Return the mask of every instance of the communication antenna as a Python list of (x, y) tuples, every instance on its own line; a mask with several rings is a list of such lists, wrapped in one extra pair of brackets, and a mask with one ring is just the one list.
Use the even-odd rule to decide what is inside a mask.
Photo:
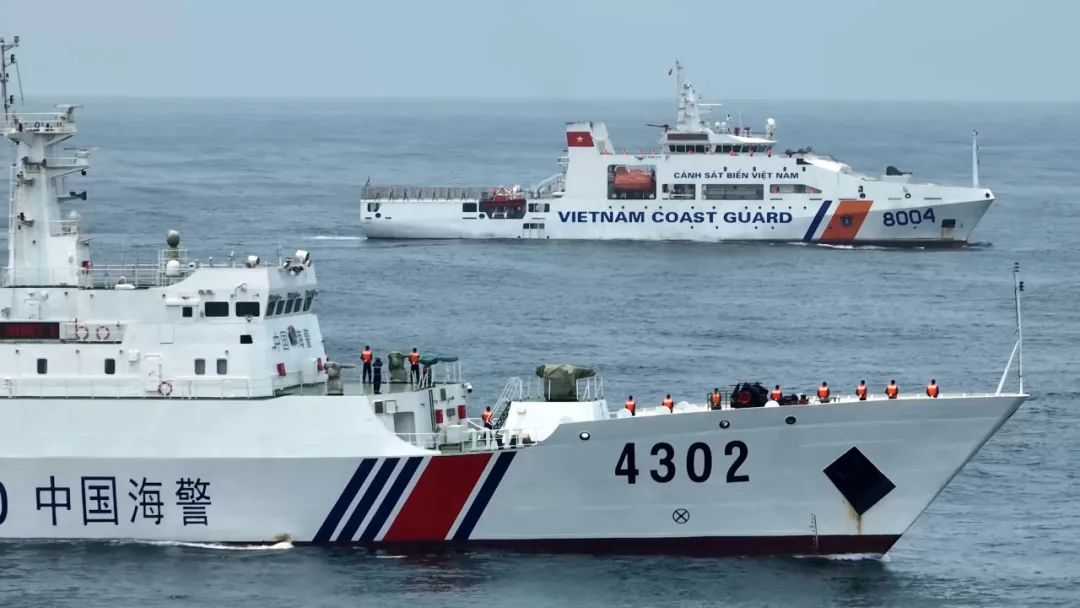
[(979, 170), (978, 147), (977, 141), (978, 133), (973, 130), (972, 135), (972, 188), (979, 188)]
[(19, 36), (14, 36), (12, 43), (7, 43), (4, 38), (0, 38), (0, 93), (3, 99), (4, 117), (6, 123), (10, 118), (12, 106), (14, 105), (14, 95), (9, 95), (7, 86), (9, 79), (8, 66), (13, 65), (16, 67), (17, 78), (20, 94), (20, 101), (23, 101), (22, 97), (21, 74), (19, 74), (14, 54), (8, 55), (8, 51), (12, 50), (18, 47), (19, 43)]
[(1024, 394), (1023, 375), (1023, 343), (1021, 301), (1021, 295), (1024, 290), (1024, 281), (1020, 279), (1020, 267), (1019, 262), (1014, 262), (1013, 272), (1016, 325), (1016, 332), (1017, 338), (1005, 369), (997, 387), (996, 394), (1001, 394), (1007, 376), (1015, 357), (1017, 361), (1017, 368), (1018, 388), (1020, 393)]

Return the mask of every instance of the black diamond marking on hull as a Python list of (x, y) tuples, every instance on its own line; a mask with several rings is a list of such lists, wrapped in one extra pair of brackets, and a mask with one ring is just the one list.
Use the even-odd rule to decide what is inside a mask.
[(856, 447), (852, 447), (824, 469), (824, 472), (857, 513), (861, 516), (875, 505), (897, 486), (887, 477)]

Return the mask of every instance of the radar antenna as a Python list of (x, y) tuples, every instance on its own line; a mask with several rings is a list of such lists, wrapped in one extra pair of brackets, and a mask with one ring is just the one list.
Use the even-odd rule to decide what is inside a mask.
[(646, 126), (651, 127), (658, 128), (662, 128), (666, 132), (670, 130), (670, 126), (668, 123), (658, 124), (646, 123)]

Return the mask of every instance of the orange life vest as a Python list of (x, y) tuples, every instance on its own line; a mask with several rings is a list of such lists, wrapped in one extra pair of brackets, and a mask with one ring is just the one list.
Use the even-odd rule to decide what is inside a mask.
[(371, 362), (372, 358), (372, 353), (369, 349), (365, 349), (361, 355), (361, 360), (366, 363)]
[(420, 357), (419, 353), (417, 352), (413, 352), (409, 354), (409, 360), (412, 365), (416, 365), (419, 363)]
[(665, 398), (662, 403), (663, 406), (669, 409), (669, 411), (673, 411), (673, 407), (674, 403), (672, 399), (670, 398)]
[(485, 410), (482, 414), (482, 421), (485, 423), (490, 423), (492, 418), (493, 414), (490, 410)]
[(898, 397), (898, 385), (891, 383), (886, 387), (886, 394), (890, 399), (894, 399)]
[(860, 385), (856, 387), (855, 393), (857, 397), (861, 400), (865, 400), (867, 397), (867, 387), (864, 385)]
[(712, 405), (717, 406), (721, 405), (721, 395), (716, 392), (711, 394), (710, 400)]
[(939, 391), (938, 385), (936, 383), (932, 383), (927, 386), (926, 392), (928, 396), (934, 398), (938, 397)]
[(782, 391), (779, 389), (774, 389), (770, 394), (770, 398), (773, 400), (778, 401), (782, 398)]
[(631, 412), (635, 412), (636, 402), (632, 400), (629, 400), (625, 402), (625, 408)]
[(820, 399), (824, 399), (829, 398), (830, 394), (830, 388), (822, 386), (818, 388), (817, 394)]

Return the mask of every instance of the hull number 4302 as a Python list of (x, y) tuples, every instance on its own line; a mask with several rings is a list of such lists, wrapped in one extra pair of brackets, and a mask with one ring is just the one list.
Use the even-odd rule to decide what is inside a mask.
[[(655, 466), (648, 470), (649, 478), (656, 483), (667, 483), (673, 481), (678, 475), (679, 464), (681, 464), (685, 475), (692, 482), (703, 483), (709, 480), (712, 474), (714, 461), (710, 446), (702, 442), (693, 442), (687, 449), (681, 463), (677, 463), (676, 450), (670, 443), (660, 442), (653, 445), (649, 451), (651, 458), (650, 463), (655, 462)], [(750, 478), (749, 474), (740, 474), (739, 469), (748, 457), (748, 447), (743, 441), (733, 440), (726, 444), (724, 450), (725, 456), (735, 456), (727, 470), (726, 483), (748, 482)], [(624, 477), (628, 484), (635, 484), (641, 472), (637, 466), (636, 443), (628, 442), (624, 446), (614, 470), (616, 476)]]

